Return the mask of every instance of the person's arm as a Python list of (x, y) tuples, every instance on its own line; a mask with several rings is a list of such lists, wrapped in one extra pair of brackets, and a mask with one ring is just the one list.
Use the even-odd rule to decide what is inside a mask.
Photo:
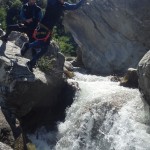
[(47, 5), (55, 5), (57, 1), (58, 0), (47, 0)]
[(38, 13), (38, 18), (37, 18), (40, 22), (42, 19), (43, 15), (41, 9), (40, 10)]
[(37, 15), (33, 16), (32, 21), (35, 22), (40, 22), (43, 16), (42, 11), (40, 7), (36, 6), (37, 11)]
[(82, 5), (85, 0), (80, 0), (78, 3), (74, 4), (69, 3), (65, 2), (64, 1), (63, 9), (66, 10), (73, 10), (77, 9)]
[(24, 8), (22, 7), (20, 14), (21, 21), (24, 23), (26, 23), (24, 22), (28, 23), (32, 22), (32, 18), (28, 19), (26, 17), (24, 13)]
[(26, 19), (24, 12), (24, 5), (21, 9), (20, 15), (21, 21), (25, 21)]

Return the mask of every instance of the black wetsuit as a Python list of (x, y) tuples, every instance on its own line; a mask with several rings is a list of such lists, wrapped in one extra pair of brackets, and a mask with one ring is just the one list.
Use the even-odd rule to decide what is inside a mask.
[[(48, 0), (47, 3), (46, 11), (45, 14), (40, 23), (47, 27), (49, 29), (47, 30), (52, 30), (55, 25), (56, 25), (60, 18), (63, 14), (63, 11), (68, 10), (74, 10), (80, 7), (84, 1), (85, 0), (80, 0), (79, 2), (75, 4), (71, 4), (66, 2), (62, 3), (58, 0)], [(30, 43), (25, 47), (30, 48), (36, 47), (41, 48), (41, 51), (35, 55), (29, 63), (30, 63), (31, 68), (35, 65), (37, 60), (45, 54), (48, 48), (48, 45), (50, 42), (51, 37), (48, 37), (50, 38), (46, 41), (38, 40), (34, 41), (36, 42)]]

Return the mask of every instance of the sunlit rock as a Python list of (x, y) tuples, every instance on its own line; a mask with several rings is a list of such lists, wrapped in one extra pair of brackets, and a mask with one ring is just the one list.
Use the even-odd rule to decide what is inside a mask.
[(21, 48), (24, 42), (28, 42), (29, 39), (28, 38), (26, 34), (25, 33), (15, 32), (17, 31), (12, 31), (11, 34), (10, 34), (8, 39), (10, 39), (8, 40), (14, 43), (16, 43), (14, 44)]
[(109, 74), (124, 72), (129, 68), (136, 68), (138, 63), (143, 56), (147, 51), (150, 46), (150, 39), (149, 41), (150, 32), (149, 28), (150, 24), (149, 18), (150, 18), (149, 8), (150, 2), (149, 0), (140, 1), (142, 0), (98, 0), (87, 0), (85, 4), (77, 11), (68, 13), (65, 16), (64, 24), (67, 29), (71, 32), (75, 40), (78, 44), (82, 51), (82, 61), (85, 67), (91, 71), (92, 73)]
[(140, 90), (143, 95), (144, 99), (150, 104), (150, 51), (148, 51), (141, 60), (138, 65), (138, 74), (139, 88)]
[(1, 142), (0, 143), (0, 149), (3, 150), (13, 150), (11, 147)]

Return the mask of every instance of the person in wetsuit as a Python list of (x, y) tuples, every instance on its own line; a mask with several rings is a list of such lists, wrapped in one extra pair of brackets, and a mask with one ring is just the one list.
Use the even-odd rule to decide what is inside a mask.
[(36, 4), (36, 0), (30, 0), (22, 6), (20, 14), (21, 22), (21, 23), (13, 25), (8, 25), (6, 30), (6, 34), (1, 37), (0, 38), (3, 42), (7, 42), (8, 41), (8, 37), (12, 30), (13, 31), (18, 31), (22, 33), (26, 33), (29, 38), (29, 42), (33, 42), (35, 40), (32, 35), (33, 35), (34, 30), (37, 26), (37, 25), (42, 18), (42, 11), (40, 7)]
[[(37, 60), (40, 58), (47, 52), (49, 43), (50, 43), (51, 37), (51, 33), (54, 27), (57, 23), (63, 14), (64, 11), (67, 10), (74, 10), (80, 7), (85, 0), (80, 0), (78, 3), (74, 4), (68, 3), (63, 0), (48, 0), (46, 9), (45, 14), (36, 30), (35, 31), (40, 34), (37, 34), (40, 36), (34, 42), (30, 43), (25, 43), (22, 48), (21, 51), (21, 55), (23, 56), (29, 48), (41, 48), (41, 51), (34, 56), (33, 57), (28, 63), (27, 61), (27, 66), (31, 72), (33, 72), (33, 68), (36, 64)], [(41, 31), (41, 35), (40, 33)], [(44, 33), (46, 34), (43, 34)]]

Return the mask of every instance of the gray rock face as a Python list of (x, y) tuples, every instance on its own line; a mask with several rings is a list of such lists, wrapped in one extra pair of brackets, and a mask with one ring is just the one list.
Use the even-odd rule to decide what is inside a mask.
[[(6, 118), (3, 113), (1, 107), (0, 109), (0, 123), (1, 121), (0, 128), (0, 142), (2, 142), (10, 146), (13, 146), (15, 140), (14, 139), (13, 133), (10, 126), (5, 118)], [(1, 150), (1, 146), (0, 144), (0, 148)]]
[(148, 51), (141, 60), (138, 65), (138, 70), (139, 84), (139, 88), (145, 100), (150, 104), (150, 51)]
[(28, 38), (26, 34), (15, 31), (12, 31), (10, 35), (9, 36), (9, 41), (10, 41), (14, 43), (16, 43), (14, 44), (21, 48), (24, 42), (28, 42), (29, 39)]
[(28, 114), (32, 112), (32, 115), (27, 117), (26, 124), (31, 123), (33, 128), (33, 121), (37, 126), (39, 118), (39, 123), (43, 119), (53, 114), (50, 110), (61, 100), (59, 97), (65, 83), (65, 81), (63, 77), (64, 57), (62, 54), (58, 52), (58, 47), (52, 42), (46, 55), (48, 57), (52, 57), (48, 54), (52, 53), (54, 58), (55, 58), (52, 63), (52, 69), (47, 72), (43, 72), (37, 67), (32, 74), (25, 65), (28, 60), (29, 62), (28, 55), (27, 58), (20, 56), (20, 48), (15, 43), (16, 36), (18, 37), (17, 41), (20, 41), (18, 45), (21, 46), (23, 41), (26, 42), (26, 37), (22, 37), (23, 35), (19, 33), (15, 33), (9, 37), (12, 41), (9, 41), (5, 44), (0, 41), (0, 73), (1, 71), (0, 78), (0, 93), (4, 98), (11, 108), (14, 114), (20, 119), (24, 118)]
[(135, 68), (140, 60), (147, 51), (148, 47), (150, 47), (150, 39), (149, 41), (150, 32), (149, 28), (150, 24), (149, 17), (150, 19), (150, 8), (149, 10), (150, 1), (148, 0), (102, 0), (87, 0), (83, 7), (77, 11), (69, 13), (65, 15), (64, 24), (67, 29), (72, 33), (75, 40), (82, 49), (82, 60), (86, 68), (90, 69), (94, 73), (110, 74), (127, 70), (129, 67)]
[(1, 142), (0, 143), (0, 149), (3, 150), (14, 150), (12, 148), (5, 144)]

